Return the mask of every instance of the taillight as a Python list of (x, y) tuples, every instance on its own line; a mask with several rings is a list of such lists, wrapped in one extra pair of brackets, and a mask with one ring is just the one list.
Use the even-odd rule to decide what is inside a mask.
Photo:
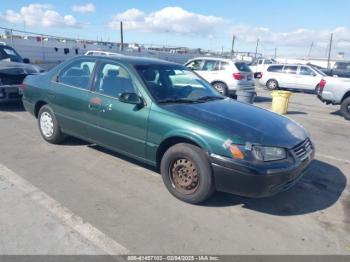
[(22, 91), (24, 91), (25, 90), (27, 86), (23, 83), (19, 85), (19, 89)]
[(243, 75), (240, 73), (233, 73), (233, 76), (235, 80), (243, 80), (245, 78), (244, 75)]
[(322, 79), (319, 84), (319, 90), (321, 94), (326, 84), (326, 81), (323, 79)]

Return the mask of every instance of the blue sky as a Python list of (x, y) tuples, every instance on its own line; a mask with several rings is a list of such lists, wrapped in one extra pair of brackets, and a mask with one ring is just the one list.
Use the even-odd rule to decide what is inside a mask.
[(312, 42), (314, 42), (313, 55), (318, 56), (324, 56), (327, 50), (329, 34), (334, 31), (335, 45), (335, 52), (344, 51), (350, 53), (350, 21), (348, 13), (350, 9), (350, 1), (344, 0), (320, 1), (310, 0), (278, 1), (274, 0), (266, 1), (257, 0), (243, 1), (226, 1), (222, 0), (210, 1), (179, 0), (175, 1), (144, 1), (140, 0), (114, 1), (73, 0), (69, 1), (13, 1), (1, 0), (0, 11), (0, 26), (58, 35), (91, 39), (102, 38), (106, 40), (119, 41), (118, 21), (123, 20), (125, 24), (125, 41), (150, 44), (197, 47), (208, 49), (221, 50), (222, 46), (226, 50), (230, 49), (232, 34), (236, 34), (236, 49), (240, 51), (254, 51), (256, 38), (260, 38), (261, 42), (260, 51), (271, 54), (276, 47), (279, 54), (304, 56)]

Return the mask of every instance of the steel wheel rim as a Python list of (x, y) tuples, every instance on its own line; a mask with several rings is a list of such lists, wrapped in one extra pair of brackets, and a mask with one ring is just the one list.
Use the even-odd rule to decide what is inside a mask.
[(43, 112), (40, 117), (40, 127), (42, 132), (45, 137), (50, 137), (52, 136), (54, 132), (54, 127), (52, 115), (47, 112)]
[(173, 187), (179, 192), (186, 195), (194, 193), (198, 189), (199, 183), (199, 173), (197, 168), (194, 163), (190, 160), (185, 158), (181, 158), (176, 160), (170, 165), (169, 170), (169, 176)]

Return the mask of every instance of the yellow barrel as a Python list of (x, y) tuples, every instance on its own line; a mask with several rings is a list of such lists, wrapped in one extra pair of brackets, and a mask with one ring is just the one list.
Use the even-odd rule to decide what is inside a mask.
[(277, 91), (272, 91), (272, 95), (271, 93), (273, 99), (272, 102), (272, 111), (279, 114), (286, 114), (288, 110), (288, 106), (289, 100), (292, 94), (291, 92), (287, 91), (283, 91), (275, 90)]

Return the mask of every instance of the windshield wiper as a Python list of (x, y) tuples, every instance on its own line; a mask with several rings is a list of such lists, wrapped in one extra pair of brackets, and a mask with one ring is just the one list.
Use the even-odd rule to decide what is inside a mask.
[(205, 101), (220, 100), (224, 99), (224, 97), (218, 96), (204, 96), (199, 98), (195, 101), (202, 101), (200, 102)]
[(197, 103), (197, 100), (181, 99), (166, 99), (162, 100), (159, 100), (158, 103), (160, 104), (175, 103)]

